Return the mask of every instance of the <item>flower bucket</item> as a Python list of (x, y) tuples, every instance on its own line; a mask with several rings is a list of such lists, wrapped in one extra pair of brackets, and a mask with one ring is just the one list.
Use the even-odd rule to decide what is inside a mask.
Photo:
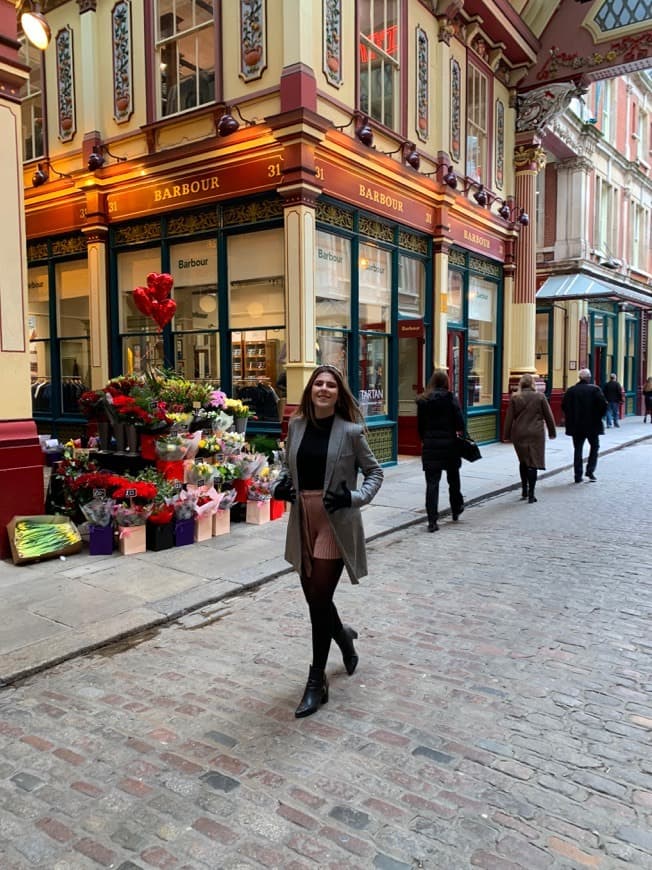
[(138, 554), (146, 551), (146, 525), (118, 526), (119, 536), (119, 547), (121, 554), (126, 555)]
[(246, 503), (247, 501), (248, 490), (251, 483), (251, 478), (246, 479), (237, 479), (233, 480), (232, 485), (236, 492), (236, 502)]
[(263, 524), (270, 521), (270, 500), (269, 499), (262, 501), (247, 501), (246, 514), (246, 522), (250, 524)]
[(194, 517), (184, 520), (176, 520), (174, 527), (175, 546), (183, 546), (191, 544), (194, 542), (194, 531), (195, 521)]
[(114, 531), (112, 525), (100, 526), (89, 524), (89, 554), (94, 556), (97, 555), (109, 555), (113, 552), (114, 540)]
[(205, 514), (197, 517), (196, 516), (194, 528), (194, 541), (199, 542), (212, 538), (212, 532), (213, 518), (211, 514)]
[(121, 422), (112, 424), (113, 433), (115, 440), (115, 448), (116, 452), (124, 452), (126, 445), (126, 424)]
[(248, 418), (246, 417), (235, 417), (234, 423), (235, 425), (235, 431), (240, 434), (244, 434), (246, 433)]
[(272, 498), (270, 502), (270, 520), (275, 520), (282, 517), (285, 511), (285, 503), (284, 501)]
[(172, 548), (175, 544), (173, 523), (148, 523), (146, 527), (146, 544), (147, 550), (156, 551), (160, 551)]
[(142, 459), (153, 460), (157, 459), (154, 445), (157, 436), (150, 434), (142, 433), (140, 439), (140, 451)]
[(219, 536), (230, 533), (230, 510), (217, 510), (212, 516), (212, 536)]

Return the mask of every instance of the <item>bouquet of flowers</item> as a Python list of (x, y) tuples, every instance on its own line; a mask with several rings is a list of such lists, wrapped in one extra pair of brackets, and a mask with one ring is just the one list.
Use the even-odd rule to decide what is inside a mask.
[(185, 479), (188, 484), (197, 486), (202, 485), (212, 485), (215, 467), (208, 463), (200, 461), (189, 462), (185, 471)]
[(251, 501), (267, 501), (271, 499), (271, 482), (268, 478), (258, 476), (253, 479), (249, 487), (247, 497)]
[(202, 430), (199, 430), (193, 433), (187, 433), (182, 436), (185, 440), (187, 448), (186, 453), (186, 459), (194, 459), (196, 456), (199, 449), (199, 445), (202, 437)]
[(256, 453), (242, 453), (236, 457), (233, 457), (233, 464), (235, 468), (235, 478), (245, 479), (246, 480), (252, 478), (260, 472), (267, 463), (267, 459), (264, 454)]
[(213, 484), (219, 491), (228, 489), (236, 476), (236, 469), (234, 464), (227, 461), (223, 461), (213, 466), (214, 471)]
[(220, 439), (216, 435), (212, 434), (208, 435), (203, 433), (199, 443), (197, 455), (205, 457), (214, 455), (222, 452), (222, 447)]
[(99, 392), (91, 390), (87, 390), (81, 394), (78, 400), (79, 410), (86, 417), (91, 420), (105, 421), (108, 420), (105, 396), (104, 392)]
[(233, 427), (233, 420), (232, 416), (220, 410), (212, 413), (211, 422), (213, 433), (221, 433), (226, 432)]
[(199, 518), (214, 513), (220, 500), (220, 496), (212, 486), (199, 486), (189, 489), (189, 493), (195, 497), (195, 515)]
[(167, 525), (173, 521), (175, 514), (173, 506), (165, 503), (155, 505), (148, 518), (148, 522), (157, 525)]
[(226, 456), (231, 456), (240, 453), (244, 446), (245, 442), (245, 435), (237, 432), (223, 432), (220, 439), (221, 447), (221, 452)]
[(255, 413), (249, 408), (249, 406), (239, 399), (227, 398), (225, 401), (225, 410), (235, 418), (245, 418), (254, 417)]
[(176, 461), (185, 459), (188, 452), (189, 444), (188, 439), (182, 435), (178, 434), (171, 434), (158, 438), (155, 443), (155, 449), (157, 458), (163, 461)]
[(114, 513), (117, 525), (121, 526), (144, 525), (153, 510), (153, 503), (157, 495), (155, 484), (145, 481), (131, 480), (127, 479), (124, 485), (114, 490), (113, 497), (115, 502)]
[(237, 496), (235, 489), (231, 489), (224, 492), (218, 492), (217, 510), (220, 511), (228, 510), (235, 504)]
[(109, 498), (95, 498), (80, 507), (85, 517), (91, 525), (102, 527), (107, 527), (111, 522), (113, 518), (114, 500)]
[(172, 373), (161, 382), (159, 397), (169, 409), (175, 412), (191, 412), (208, 404), (212, 395), (215, 391), (212, 385), (190, 381), (177, 374)]
[(175, 518), (180, 521), (191, 519), (194, 515), (197, 497), (194, 492), (188, 492), (182, 489), (174, 496), (166, 500), (166, 503), (172, 507), (174, 512)]
[(172, 426), (174, 432), (185, 431), (191, 423), (193, 418), (192, 412), (178, 411), (173, 409), (167, 411), (167, 417), (171, 420)]

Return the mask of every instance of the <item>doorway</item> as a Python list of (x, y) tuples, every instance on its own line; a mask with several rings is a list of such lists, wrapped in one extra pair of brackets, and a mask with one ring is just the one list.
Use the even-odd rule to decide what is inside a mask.
[(449, 330), (447, 338), (447, 365), (451, 391), (455, 394), (458, 399), (461, 408), (465, 411), (464, 393), (465, 375), (464, 369), (465, 353), (465, 334), (463, 330)]
[(398, 453), (408, 455), (420, 455), (421, 445), (417, 430), (416, 411), (416, 398), (424, 389), (424, 348), (425, 344), (423, 320), (398, 320)]

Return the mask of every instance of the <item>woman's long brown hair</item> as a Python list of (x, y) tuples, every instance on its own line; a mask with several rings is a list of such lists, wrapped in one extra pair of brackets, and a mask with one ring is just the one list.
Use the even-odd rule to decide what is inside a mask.
[(319, 375), (325, 373), (329, 374), (336, 380), (338, 387), (338, 395), (334, 412), (345, 420), (364, 424), (364, 418), (358, 404), (345, 381), (341, 372), (337, 367), (330, 365), (319, 365), (312, 373), (304, 390), (299, 404), (292, 416), (303, 417), (313, 425), (318, 426), (320, 421), (315, 415), (311, 396), (313, 384)]
[(442, 370), (435, 370), (432, 375), (423, 393), (416, 398), (421, 399), (425, 399), (431, 395), (436, 389), (450, 390), (450, 384), (448, 374)]

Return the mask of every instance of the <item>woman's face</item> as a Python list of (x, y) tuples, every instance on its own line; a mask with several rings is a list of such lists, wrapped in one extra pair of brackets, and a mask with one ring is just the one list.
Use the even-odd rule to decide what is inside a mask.
[(339, 391), (337, 382), (333, 374), (325, 371), (318, 374), (313, 383), (311, 393), (311, 398), (316, 417), (326, 417), (330, 416), (334, 413)]

